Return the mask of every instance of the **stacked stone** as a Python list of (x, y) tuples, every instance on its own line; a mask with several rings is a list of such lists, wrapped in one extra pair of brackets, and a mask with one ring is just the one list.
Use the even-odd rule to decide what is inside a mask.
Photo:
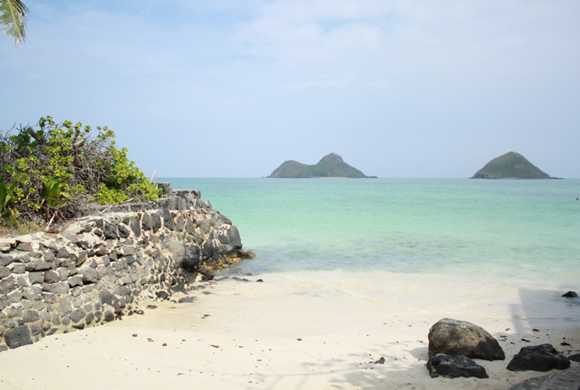
[[(135, 213), (113, 213), (76, 222), (59, 235), (41, 233), (0, 240), (0, 341), (3, 337), (6, 345), (0, 343), (0, 350), (31, 343), (46, 335), (79, 329), (110, 321), (136, 308), (139, 300), (170, 296), (172, 291), (184, 289), (190, 279), (198, 273), (210, 279), (215, 269), (229, 265), (249, 255), (243, 249), (238, 231), (229, 220), (211, 207), (208, 202), (197, 200), (197, 209), (187, 203), (193, 196), (188, 192), (185, 196), (176, 196), (177, 201), (164, 199), (166, 208)], [(176, 208), (184, 211), (169, 210), (170, 203), (177, 204)]]
[(200, 191), (192, 190), (173, 190), (170, 183), (158, 183), (157, 186), (163, 190), (162, 193), (165, 197), (156, 201), (138, 202), (130, 202), (118, 205), (97, 205), (82, 207), (76, 210), (74, 217), (79, 218), (105, 212), (113, 213), (124, 212), (138, 212), (156, 210), (163, 208), (180, 211), (198, 209), (212, 209), (210, 202), (202, 200)]

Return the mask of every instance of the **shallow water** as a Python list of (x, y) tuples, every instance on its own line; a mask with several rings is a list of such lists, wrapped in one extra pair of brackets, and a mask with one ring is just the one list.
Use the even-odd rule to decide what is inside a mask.
[(556, 284), (564, 288), (577, 286), (580, 245), (580, 200), (580, 180), (493, 181), (460, 179), (379, 179), (356, 180), (336, 179), (167, 179), (175, 189), (190, 188), (201, 190), (203, 199), (209, 200), (216, 209), (230, 218), (240, 231), (244, 247), (254, 250), (258, 255), (256, 259), (238, 266), (245, 272), (282, 272), (306, 270), (383, 271), (401, 273), (438, 273), (456, 275), (461, 279), (475, 274), (498, 277), (516, 283)]

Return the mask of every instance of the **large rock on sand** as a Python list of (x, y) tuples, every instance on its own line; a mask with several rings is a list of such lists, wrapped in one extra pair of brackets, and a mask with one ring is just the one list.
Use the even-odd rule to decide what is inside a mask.
[(477, 364), (472, 360), (462, 355), (452, 356), (442, 354), (438, 354), (430, 359), (427, 364), (427, 368), (432, 378), (442, 376), (450, 378), (465, 377), (488, 378), (485, 368)]
[(570, 360), (561, 354), (550, 344), (541, 344), (543, 345), (523, 347), (520, 351), (510, 362), (507, 367), (508, 370), (513, 371), (524, 371), (531, 370), (544, 372), (553, 369), (558, 369), (562, 370), (570, 367)]
[(504, 352), (495, 339), (486, 331), (482, 328), (469, 322), (446, 318), (441, 320), (432, 326), (428, 334), (429, 344), (429, 359), (438, 354), (455, 355), (463, 355), (469, 358), (478, 358), (488, 360), (504, 360), (505, 356)]

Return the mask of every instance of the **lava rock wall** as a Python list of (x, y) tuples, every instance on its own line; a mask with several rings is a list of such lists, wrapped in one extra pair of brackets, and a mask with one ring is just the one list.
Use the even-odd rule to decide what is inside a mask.
[(90, 210), (92, 213), (109, 211), (101, 215), (84, 217), (66, 227), (58, 234), (40, 233), (0, 239), (0, 351), (32, 343), (47, 335), (66, 332), (112, 321), (124, 314), (131, 314), (138, 309), (139, 301), (166, 298), (173, 291), (184, 290), (193, 278), (211, 279), (217, 269), (231, 265), (243, 258), (253, 257), (253, 252), (243, 250), (238, 229), (207, 202), (200, 199), (199, 191), (173, 191), (169, 188), (167, 197), (158, 202), (142, 203), (132, 208)]

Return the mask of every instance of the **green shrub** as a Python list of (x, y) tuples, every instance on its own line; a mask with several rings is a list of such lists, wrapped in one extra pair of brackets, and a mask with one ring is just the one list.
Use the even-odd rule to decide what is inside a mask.
[(13, 184), (6, 185), (4, 182), (4, 178), (0, 176), (0, 219), (4, 220), (9, 219), (15, 219), (15, 210), (8, 206), (13, 202), (15, 185)]
[(0, 132), (0, 177), (4, 177), (0, 183), (0, 210), (2, 218), (9, 214), (14, 215), (18, 212), (29, 219), (59, 211), (61, 215), (72, 215), (75, 209), (97, 198), (103, 204), (120, 203), (128, 199), (145, 200), (158, 199), (162, 190), (155, 187), (127, 157), (127, 148), (117, 149), (114, 142), (115, 133), (106, 127), (97, 127), (97, 134), (93, 136), (92, 127), (68, 121), (58, 124), (50, 117), (40, 119), (37, 127), (20, 127), (15, 134)]

